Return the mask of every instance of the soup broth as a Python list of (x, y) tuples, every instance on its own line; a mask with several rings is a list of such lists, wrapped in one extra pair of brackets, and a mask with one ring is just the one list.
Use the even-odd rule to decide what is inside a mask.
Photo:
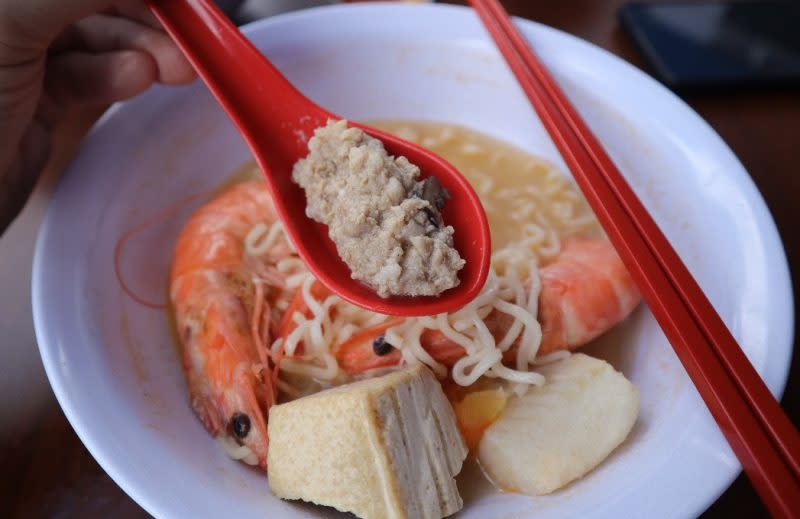
[(487, 214), (492, 234), (493, 250), (498, 250), (520, 240), (526, 240), (543, 262), (549, 259), (558, 251), (561, 239), (575, 235), (600, 235), (600, 228), (588, 204), (574, 185), (549, 162), (501, 141), (467, 128), (449, 124), (411, 121), (381, 121), (372, 123), (377, 127), (423, 146), (440, 155), (456, 166), (478, 192)]

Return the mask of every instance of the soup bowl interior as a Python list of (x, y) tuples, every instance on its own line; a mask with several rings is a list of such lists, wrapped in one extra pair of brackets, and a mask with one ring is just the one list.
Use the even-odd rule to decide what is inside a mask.
[[(280, 501), (270, 493), (264, 473), (229, 459), (192, 413), (167, 309), (167, 274), (175, 238), (189, 214), (251, 159), (242, 139), (201, 83), (181, 88), (158, 87), (133, 100), (115, 107), (95, 126), (56, 191), (39, 239), (34, 269), (34, 312), (41, 353), (53, 388), (68, 418), (93, 455), (120, 486), (150, 512), (159, 517), (304, 517), (338, 514), (333, 510)], [(713, 131), (690, 109), (647, 76), (592, 45), (530, 21), (520, 25), (674, 245), (774, 393), (782, 391), (791, 350), (792, 304), (785, 258), (770, 215), (741, 165)], [(548, 136), (471, 10), (450, 7), (378, 5), (323, 8), (270, 19), (249, 26), (245, 33), (310, 98), (334, 112), (355, 120), (412, 119), (461, 124), (501, 139), (554, 162), (568, 173)], [(531, 497), (498, 492), (469, 463), (459, 481), (466, 506), (460, 517), (697, 516), (730, 482), (740, 468), (648, 309), (642, 305), (626, 322), (584, 350), (609, 361), (635, 383), (641, 394), (640, 416), (627, 441), (590, 475), (547, 497)]]

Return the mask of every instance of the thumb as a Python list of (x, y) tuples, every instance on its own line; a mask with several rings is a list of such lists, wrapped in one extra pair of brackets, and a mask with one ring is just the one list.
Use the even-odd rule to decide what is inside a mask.
[(48, 67), (45, 79), (46, 90), (56, 103), (64, 104), (73, 103), (93, 103), (108, 104), (131, 97), (145, 90), (157, 79), (158, 71), (155, 60), (149, 53), (133, 50), (118, 51), (92, 54), (74, 52), (54, 57)]

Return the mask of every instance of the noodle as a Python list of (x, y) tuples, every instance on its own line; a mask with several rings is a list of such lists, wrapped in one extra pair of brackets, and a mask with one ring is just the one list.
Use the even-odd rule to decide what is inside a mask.
[[(453, 367), (451, 375), (454, 381), (458, 384), (464, 386), (468, 386), (476, 382), (478, 378), (486, 373), (495, 365), (502, 365), (502, 354), (497, 350), (488, 350), (481, 357), (475, 356), (467, 356), (458, 360)], [(473, 368), (468, 374), (466, 371), (469, 366)]]
[[(538, 276), (534, 276), (530, 293), (526, 292), (515, 267), (508, 267), (504, 275), (493, 269), (483, 290), (475, 300), (454, 314), (440, 314), (434, 317), (409, 319), (385, 332), (386, 341), (400, 350), (405, 364), (424, 363), (440, 376), (447, 375), (447, 369), (435, 360), (423, 347), (420, 338), (424, 329), (438, 330), (465, 350), (465, 356), (455, 363), (451, 372), (454, 381), (461, 385), (469, 385), (488, 373), (512, 383), (536, 385), (543, 383), (543, 376), (528, 372), (528, 366), (534, 357), (541, 339), (541, 328), (535, 316), (538, 293)], [(304, 299), (312, 315), (309, 319), (297, 313), (293, 317), (299, 326), (287, 336), (285, 348), (286, 355), (294, 355), (300, 342), (304, 344), (303, 360), (285, 360), (280, 368), (289, 373), (311, 377), (317, 380), (333, 380), (339, 378), (340, 372), (334, 356), (329, 352), (333, 347), (348, 338), (359, 329), (377, 325), (386, 320), (386, 316), (371, 313), (348, 304), (335, 296), (328, 296), (324, 302), (318, 301), (310, 291), (314, 278), (307, 274), (301, 285)], [(498, 345), (483, 320), (495, 309), (514, 318), (512, 325)], [(522, 338), (515, 370), (502, 365), (503, 352), (510, 348), (521, 334)], [(510, 250), (495, 258), (512, 258), (498, 260), (512, 264), (528, 255)], [(271, 350), (275, 352), (280, 346), (280, 338), (273, 343)], [(535, 266), (528, 266), (529, 273), (535, 273)], [(334, 306), (337, 310), (335, 317), (331, 316)]]

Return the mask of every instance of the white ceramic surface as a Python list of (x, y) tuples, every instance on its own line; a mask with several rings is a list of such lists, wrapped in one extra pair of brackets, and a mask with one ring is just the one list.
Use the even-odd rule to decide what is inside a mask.
[[(332, 511), (279, 501), (270, 494), (264, 475), (226, 457), (192, 414), (165, 312), (138, 306), (122, 292), (113, 271), (113, 250), (122, 233), (185, 196), (214, 189), (249, 158), (245, 145), (200, 83), (184, 88), (157, 88), (110, 111), (94, 128), (56, 191), (39, 238), (33, 276), (33, 301), (37, 336), (47, 374), (65, 413), (92, 454), (122, 488), (156, 517), (308, 517)], [(790, 285), (784, 254), (770, 215), (743, 167), (717, 135), (679, 99), (632, 67), (586, 42), (532, 22), (519, 23), (675, 246), (774, 393), (780, 394), (786, 380), (793, 330)], [(362, 5), (316, 9), (265, 20), (247, 27), (246, 34), (311, 98), (340, 114), (353, 119), (407, 118), (448, 121), (473, 127), (561, 163), (552, 144), (476, 17), (468, 9), (438, 6)], [(591, 475), (552, 496), (537, 498), (495, 492), (487, 485), (464, 480), (465, 518), (558, 517), (696, 517), (728, 486), (740, 467), (649, 312), (642, 308), (625, 324), (588, 351), (608, 359), (636, 383), (641, 392), (641, 415), (628, 441)], [(184, 210), (132, 239), (123, 251), (122, 274), (138, 293), (154, 301), (164, 301), (166, 272), (175, 235), (189, 212)]]

